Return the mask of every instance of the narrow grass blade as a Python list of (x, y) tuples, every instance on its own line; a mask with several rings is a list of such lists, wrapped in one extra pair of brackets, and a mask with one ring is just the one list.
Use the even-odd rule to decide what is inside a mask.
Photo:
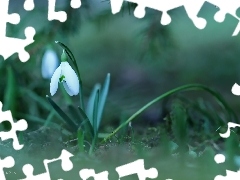
[(108, 73), (105, 80), (103, 87), (101, 90), (101, 92), (99, 102), (98, 114), (97, 121), (97, 129), (98, 129), (100, 124), (103, 112), (103, 111), (105, 104), (109, 89), (110, 81), (110, 73)]
[(105, 138), (110, 135), (108, 134), (110, 133), (98, 133), (98, 138), (104, 139)]
[(94, 89), (93, 89), (89, 98), (86, 110), (86, 114), (89, 119), (92, 126), (93, 126), (93, 117), (94, 105), (94, 101), (96, 96), (97, 90), (101, 88), (101, 85), (100, 84), (96, 84), (94, 87)]
[(71, 128), (72, 129), (75, 131), (77, 131), (77, 129), (78, 129), (76, 124), (67, 116), (55, 102), (47, 95), (48, 96), (46, 96), (48, 100), (54, 109), (65, 121)]
[(181, 101), (177, 100), (175, 100), (172, 106), (172, 109), (170, 115), (172, 122), (172, 131), (175, 138), (180, 149), (180, 152), (183, 156), (183, 153), (187, 146), (188, 140), (188, 125), (187, 120), (188, 116), (187, 115), (186, 110), (182, 104)]
[(52, 107), (44, 100), (46, 99), (44, 99), (32, 91), (24, 87), (20, 87), (19, 89), (21, 94), (26, 94), (31, 98), (36, 101), (40, 106), (41, 104), (41, 107), (49, 111), (53, 110), (52, 109)]
[(84, 152), (84, 131), (83, 131), (80, 129), (78, 129), (77, 137), (78, 139), (78, 144), (79, 150), (80, 152)]
[(80, 113), (77, 108), (76, 108), (72, 105), (68, 105), (67, 108), (69, 112), (70, 116), (70, 117), (78, 127), (80, 125), (82, 121), (82, 117)]
[(98, 89), (95, 97), (94, 104), (93, 120), (93, 124), (94, 134), (96, 136), (98, 130), (97, 123), (98, 113), (99, 99), (99, 89)]
[[(13, 71), (10, 65), (9, 67), (8, 65), (7, 70), (7, 84), (4, 95), (4, 101), (3, 110), (11, 110), (11, 111), (14, 117), (15, 116), (16, 100), (16, 82)], [(2, 124), (5, 130), (10, 130), (11, 128), (10, 124), (6, 122), (3, 122)]]
[[(35, 123), (43, 124), (47, 121), (46, 120), (35, 116), (29, 114), (17, 113), (17, 116), (21, 117), (29, 121), (31, 121)], [(66, 129), (62, 129), (61, 125), (58, 124), (60, 123), (50, 122), (49, 122), (48, 126), (50, 126), (62, 131), (63, 135), (64, 134), (68, 136), (73, 134), (71, 133), (67, 130)]]
[(45, 127), (47, 127), (50, 123), (52, 119), (54, 116), (54, 110), (52, 110), (49, 114), (44, 124)]
[(21, 117), (29, 121), (31, 121), (35, 123), (37, 123), (44, 124), (45, 122), (45, 120), (41, 118), (31, 115), (22, 113), (17, 113), (17, 116)]
[(199, 84), (191, 84), (187, 85), (184, 85), (171, 90), (159, 96), (148, 103), (141, 108), (123, 123), (117, 128), (106, 138), (102, 141), (105, 141), (111, 137), (118, 132), (121, 128), (125, 126), (141, 113), (149, 107), (155, 103), (173, 94), (184, 91), (202, 90), (207, 92), (211, 94), (222, 108), (225, 110), (228, 116), (228, 120), (226, 121), (231, 121), (233, 115), (233, 121), (235, 122), (237, 121), (237, 117), (233, 110), (230, 108), (226, 102), (222, 97), (222, 96), (211, 89), (203, 85)]
[[(78, 107), (80, 114), (82, 122), (81, 124), (80, 124), (78, 129), (82, 128), (83, 127), (85, 131), (86, 132), (87, 132), (91, 134), (90, 135), (91, 137), (89, 138), (93, 138), (94, 136), (94, 130), (92, 125), (91, 124), (89, 119), (83, 110), (79, 107)], [(85, 132), (85, 136), (86, 136), (86, 134)]]
[(4, 109), (2, 110), (11, 110), (13, 115), (15, 115), (16, 98), (16, 80), (14, 76), (14, 73), (10, 65), (9, 67), (8, 65), (7, 70), (7, 84), (4, 95)]

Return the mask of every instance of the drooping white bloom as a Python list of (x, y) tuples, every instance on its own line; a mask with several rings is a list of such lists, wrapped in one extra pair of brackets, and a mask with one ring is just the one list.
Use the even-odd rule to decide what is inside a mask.
[(41, 66), (42, 77), (46, 79), (50, 79), (52, 76), (54, 72), (58, 66), (59, 64), (59, 60), (57, 55), (56, 52), (51, 49), (47, 49), (44, 54), (42, 60), (42, 68)]
[(51, 79), (50, 86), (50, 94), (53, 96), (56, 92), (58, 88), (58, 83), (63, 83), (63, 85), (65, 89), (70, 96), (77, 95), (79, 92), (79, 80), (77, 75), (67, 61), (63, 61), (65, 62), (61, 62), (60, 66), (56, 69)]

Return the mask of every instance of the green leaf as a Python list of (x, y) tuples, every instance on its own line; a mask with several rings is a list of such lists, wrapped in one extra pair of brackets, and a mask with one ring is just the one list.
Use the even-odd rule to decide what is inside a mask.
[(52, 110), (49, 114), (44, 124), (45, 127), (48, 126), (54, 116), (54, 110)]
[(78, 144), (79, 150), (80, 152), (84, 152), (84, 131), (83, 131), (80, 129), (78, 129), (77, 137), (78, 139)]
[[(36, 116), (22, 113), (17, 113), (17, 116), (21, 117), (29, 121), (31, 121), (35, 123), (44, 124), (47, 120), (37, 117)], [(48, 127), (49, 126), (59, 129), (57, 130), (62, 130), (62, 127), (58, 124), (60, 123), (57, 123), (49, 121)], [(47, 119), (48, 119), (51, 113), (50, 113)], [(70, 133), (67, 133), (67, 135), (70, 135)]]
[[(11, 111), (14, 117), (15, 116), (16, 102), (16, 93), (17, 95), (16, 88), (16, 82), (13, 71), (11, 66), (8, 66), (7, 69), (7, 84), (4, 95), (4, 101), (3, 110), (11, 110)], [(10, 130), (11, 128), (8, 123), (4, 122), (2, 124), (5, 130)]]
[(41, 118), (31, 115), (22, 113), (17, 113), (17, 116), (19, 116), (23, 118), (28, 120), (29, 121), (33, 121), (31, 122), (43, 124), (45, 123), (45, 120)]
[(238, 156), (239, 152), (239, 149), (240, 151), (239, 144), (239, 138), (238, 134), (237, 134), (232, 130), (231, 129), (231, 133), (230, 135), (225, 141), (226, 156), (228, 160), (226, 163), (227, 163), (229, 169), (236, 171), (237, 171), (237, 168), (235, 163), (234, 160), (237, 154)]
[(72, 100), (66, 91), (62, 83), (60, 83), (59, 86), (62, 93), (64, 97), (64, 99), (67, 105), (68, 103), (68, 105), (72, 104)]
[(82, 128), (83, 127), (85, 131), (85, 137), (87, 133), (90, 133), (90, 138), (92, 139), (94, 136), (94, 130), (92, 125), (91, 124), (89, 119), (83, 110), (79, 107), (78, 107), (82, 121), (82, 122), (79, 127), (78, 129)]
[(78, 129), (76, 124), (68, 117), (56, 103), (55, 103), (48, 95), (46, 96), (48, 100), (56, 112), (61, 116), (64, 121), (65, 119), (65, 121), (69, 126), (72, 130), (77, 131)]
[(172, 122), (172, 129), (173, 133), (178, 145), (179, 145), (180, 150), (182, 153), (187, 146), (188, 134), (188, 130), (187, 121), (188, 116), (187, 115), (186, 110), (183, 106), (179, 100), (175, 100), (173, 104), (172, 110), (170, 114), (170, 115)]
[(95, 84), (95, 85), (90, 95), (87, 106), (86, 110), (86, 114), (89, 119), (92, 126), (93, 126), (93, 117), (94, 107), (94, 103), (97, 91), (97, 90), (101, 88), (101, 85), (99, 84)]
[(177, 150), (179, 146), (174, 142), (173, 141), (169, 141), (168, 143), (169, 149), (171, 153)]
[(78, 127), (80, 125), (82, 121), (82, 117), (80, 113), (77, 108), (76, 108), (72, 105), (71, 104), (67, 106), (67, 110), (68, 109), (70, 115), (69, 116), (74, 122)]
[(11, 110), (13, 115), (15, 114), (16, 98), (16, 79), (15, 79), (13, 71), (11, 66), (8, 66), (7, 69), (7, 86), (5, 90), (4, 97), (4, 109), (2, 110)]
[(105, 80), (103, 87), (101, 91), (99, 102), (98, 114), (97, 121), (97, 129), (98, 129), (102, 118), (103, 110), (105, 105), (106, 99), (108, 95), (109, 88), (110, 82), (110, 73), (108, 73)]
[(26, 94), (40, 105), (41, 105), (41, 107), (49, 111), (53, 110), (52, 109), (52, 108), (45, 100), (45, 99), (40, 96), (32, 91), (24, 87), (20, 87), (19, 90), (21, 94)]
[(106, 141), (115, 134), (123, 127), (129, 124), (129, 122), (130, 122), (141, 113), (152, 105), (161, 100), (172, 95), (180, 92), (187, 91), (202, 90), (207, 92), (213, 96), (218, 103), (226, 112), (228, 116), (227, 118), (229, 118), (224, 122), (226, 123), (227, 121), (231, 121), (233, 116), (233, 122), (237, 122), (238, 119), (236, 114), (234, 112), (228, 105), (221, 95), (220, 94), (205, 86), (200, 84), (191, 84), (187, 85), (184, 85), (168, 91), (165, 93), (157, 97), (145, 105), (141, 108), (118, 127), (107, 137), (102, 141)]
[(99, 89), (98, 89), (95, 97), (94, 104), (93, 119), (93, 123), (94, 135), (96, 136), (98, 131), (97, 122), (98, 118), (97, 120), (98, 116), (98, 112), (99, 100)]

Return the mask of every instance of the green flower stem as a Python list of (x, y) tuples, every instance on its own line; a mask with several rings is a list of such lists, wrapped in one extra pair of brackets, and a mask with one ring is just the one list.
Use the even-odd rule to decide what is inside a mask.
[(90, 157), (93, 153), (93, 149), (94, 150), (97, 138), (97, 135), (95, 135), (92, 141), (91, 148), (90, 146), (89, 153)]
[(60, 85), (60, 89), (64, 97), (64, 98), (68, 105), (72, 104), (72, 100), (71, 99), (65, 90), (61, 82)]
[(228, 118), (231, 119), (231, 111), (234, 116), (235, 121), (237, 118), (235, 114), (229, 107), (222, 97), (218, 94), (212, 90), (207, 87), (200, 84), (190, 84), (188, 85), (184, 85), (177, 88), (171, 90), (159, 96), (148, 103), (140, 109), (129, 118), (117, 128), (105, 138), (104, 139), (101, 143), (105, 142), (114, 135), (122, 128), (127, 125), (137, 116), (149, 107), (160, 100), (173, 94), (182, 91), (201, 90), (207, 91), (209, 93), (214, 96), (222, 108), (226, 110), (228, 114)]
[(82, 87), (82, 83), (81, 79), (79, 79), (80, 85), (80, 95), (79, 93), (80, 100), (80, 106), (83, 110), (85, 112), (84, 102), (83, 98)]
[(79, 78), (79, 86), (80, 84), (79, 89), (80, 104), (80, 108), (85, 112), (85, 108), (84, 104), (83, 93), (82, 87), (83, 87), (81, 78), (79, 69), (78, 68), (75, 58), (74, 57), (74, 62), (73, 62), (77, 72), (77, 74)]
[(80, 83), (79, 90), (80, 104), (81, 109), (85, 112), (85, 109), (83, 96), (83, 92), (82, 88), (83, 86), (81, 78), (79, 69), (78, 68), (77, 63), (74, 56), (73, 57), (74, 60), (73, 63), (76, 69), (78, 77), (79, 77), (79, 85)]
[(50, 124), (53, 117), (54, 117), (55, 113), (54, 109), (53, 108), (52, 110), (48, 116), (43, 126), (46, 127)]

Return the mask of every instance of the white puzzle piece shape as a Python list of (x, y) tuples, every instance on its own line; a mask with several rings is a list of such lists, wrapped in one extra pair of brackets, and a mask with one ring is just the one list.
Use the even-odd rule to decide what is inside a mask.
[(20, 145), (17, 135), (16, 131), (25, 131), (27, 129), (28, 125), (26, 121), (27, 120), (22, 119), (16, 122), (13, 121), (13, 117), (12, 116), (11, 111), (7, 111), (3, 112), (2, 109), (2, 104), (0, 101), (0, 123), (7, 120), (8, 121), (11, 123), (11, 130), (7, 132), (0, 132), (0, 137), (2, 141), (4, 141), (8, 139), (13, 139), (13, 147), (15, 150), (19, 150), (23, 148), (24, 145)]

